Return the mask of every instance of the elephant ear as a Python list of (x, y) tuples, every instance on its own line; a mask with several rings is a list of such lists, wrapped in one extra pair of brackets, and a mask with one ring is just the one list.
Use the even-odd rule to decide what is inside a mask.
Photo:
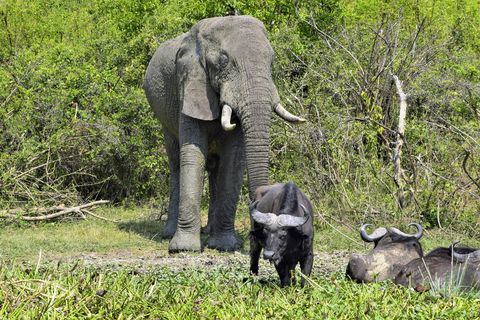
[(191, 35), (185, 38), (177, 54), (176, 60), (176, 64), (179, 88), (179, 94), (182, 113), (190, 117), (202, 120), (213, 120), (218, 118), (220, 113), (218, 97), (216, 93), (210, 85), (206, 67), (205, 66), (204, 59), (200, 56), (201, 52), (198, 41), (196, 41), (196, 35)]

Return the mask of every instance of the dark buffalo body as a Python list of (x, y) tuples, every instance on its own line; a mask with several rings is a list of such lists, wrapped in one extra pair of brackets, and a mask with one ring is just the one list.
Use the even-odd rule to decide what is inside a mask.
[[(309, 200), (301, 190), (294, 184), (290, 182), (285, 184), (281, 183), (258, 188), (256, 192), (254, 202), (250, 209), (252, 226), (250, 238), (250, 252), (251, 264), (250, 269), (253, 274), (258, 274), (258, 263), (262, 248), (264, 258), (268, 260), (274, 264), (280, 278), (281, 285), (289, 285), (295, 281), (293, 274), (296, 265), (300, 263), (302, 273), (308, 276), (311, 272), (313, 261), (313, 209)], [(304, 284), (303, 277), (300, 283)]]
[(408, 287), (429, 286), (433, 285), (439, 287), (450, 286), (463, 290), (475, 289), (480, 291), (480, 250), (464, 247), (458, 247), (452, 246), (449, 248), (440, 247), (432, 251), (425, 256), (411, 261), (402, 268), (395, 279), (395, 283)]

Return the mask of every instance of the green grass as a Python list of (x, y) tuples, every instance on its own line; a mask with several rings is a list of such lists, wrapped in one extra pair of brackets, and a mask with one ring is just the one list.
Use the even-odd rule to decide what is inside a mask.
[(174, 273), (165, 267), (145, 274), (136, 274), (127, 269), (109, 271), (90, 268), (52, 265), (48, 268), (41, 267), (37, 270), (18, 266), (14, 268), (3, 268), (0, 272), (0, 318), (22, 318), (77, 319), (81, 318), (100, 319), (263, 319), (272, 317), (282, 319), (443, 319), (474, 319), (479, 317), (480, 295), (466, 294), (440, 298), (426, 293), (420, 294), (388, 283), (364, 285), (357, 284), (344, 280), (341, 274), (335, 274), (328, 278), (312, 277), (309, 285), (302, 289), (298, 287), (280, 288), (276, 286), (274, 275), (266, 283), (250, 277), (244, 269), (216, 269), (212, 271), (192, 270)]
[(34, 261), (41, 250), (44, 258), (52, 259), (84, 253), (108, 253), (123, 250), (139, 250), (143, 252), (156, 251), (166, 253), (168, 243), (161, 239), (160, 232), (163, 223), (151, 218), (152, 212), (147, 209), (131, 209), (107, 208), (96, 212), (101, 216), (119, 221), (118, 224), (90, 217), (85, 221), (67, 221), (51, 223), (41, 223), (34, 226), (28, 225), (9, 225), (0, 227), (0, 258), (11, 260), (23, 260)]
[[(81, 220), (37, 224), (33, 226), (12, 224), (0, 226), (0, 319), (32, 318), (53, 319), (215, 319), (263, 319), (268, 318), (303, 319), (412, 319), (478, 319), (480, 315), (480, 294), (456, 292), (442, 296), (435, 292), (418, 293), (388, 283), (361, 285), (343, 279), (344, 266), (342, 260), (334, 273), (322, 272), (324, 261), (319, 261), (324, 253), (368, 251), (371, 246), (361, 243), (356, 228), (337, 224), (318, 224), (315, 237), (316, 266), (308, 285), (303, 289), (299, 287), (281, 288), (277, 286), (277, 274), (273, 271), (252, 279), (248, 274), (248, 257), (241, 255), (243, 260), (230, 260), (235, 254), (221, 254), (211, 250), (198, 254), (183, 254), (192, 260), (211, 257), (213, 265), (197, 264), (185, 268), (182, 259), (170, 265), (143, 264), (136, 261), (135, 265), (118, 263), (88, 264), (78, 257), (89, 255), (115, 257), (128, 253), (129, 257), (150, 256), (154, 260), (160, 257), (168, 259), (167, 242), (159, 237), (163, 222), (152, 219), (153, 210), (144, 208), (123, 209), (115, 208), (104, 208), (96, 213), (119, 222), (114, 223), (92, 218)], [(480, 241), (442, 230), (428, 230), (421, 241), (426, 251), (440, 245), (448, 246), (454, 239), (475, 247), (480, 246)], [(248, 216), (240, 214), (237, 220), (238, 230), (245, 240), (248, 232)], [(243, 254), (247, 253), (249, 243), (245, 243)], [(221, 259), (224, 263), (215, 263)]]
[[(21, 224), (0, 225), (0, 259), (7, 260), (35, 261), (41, 251), (44, 259), (53, 259), (85, 253), (95, 253), (106, 254), (118, 251), (126, 251), (133, 250), (138, 254), (155, 252), (156, 254), (167, 255), (168, 241), (161, 239), (161, 232), (164, 223), (155, 218), (155, 211), (148, 208), (133, 208), (129, 209), (110, 207), (97, 210), (97, 214), (118, 222), (114, 223), (90, 217), (86, 220), (77, 220), (35, 224), (37, 225)], [(349, 226), (334, 224), (318, 224), (315, 235), (315, 251), (323, 252), (344, 251), (367, 251), (372, 245), (363, 243), (358, 235), (358, 226)], [(426, 231), (422, 241), (425, 252), (439, 246), (448, 246), (454, 241), (460, 240), (464, 244), (480, 248), (480, 239), (473, 239), (461, 234), (449, 232), (448, 230), (433, 229)], [(249, 220), (240, 208), (240, 213), (237, 218), (237, 230), (245, 241), (243, 252), (248, 252), (248, 242)], [(206, 222), (206, 215), (204, 211), (202, 219)]]

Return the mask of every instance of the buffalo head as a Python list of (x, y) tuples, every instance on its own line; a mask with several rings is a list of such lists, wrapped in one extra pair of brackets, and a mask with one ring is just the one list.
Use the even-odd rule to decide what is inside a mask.
[(364, 242), (374, 242), (374, 248), (364, 255), (358, 254), (352, 254), (347, 267), (346, 273), (349, 278), (359, 282), (366, 282), (381, 281), (389, 279), (394, 279), (402, 267), (409, 262), (424, 255), (419, 240), (423, 234), (423, 229), (419, 224), (413, 223), (408, 226), (415, 226), (418, 231), (414, 234), (408, 234), (401, 231), (396, 228), (376, 228), (370, 235), (366, 233), (366, 228), (371, 225), (363, 224), (360, 230), (360, 236)]
[(303, 216), (296, 216), (289, 214), (281, 214), (277, 215), (273, 213), (263, 213), (257, 210), (256, 208), (252, 210), (251, 215), (252, 219), (258, 224), (263, 225), (263, 229), (265, 240), (265, 246), (263, 252), (264, 258), (272, 262), (277, 266), (280, 262), (282, 257), (293, 248), (289, 248), (289, 244), (294, 244), (298, 243), (297, 239), (302, 238), (304, 234), (302, 228), (303, 225), (308, 221), (310, 214), (303, 204), (299, 204), (303, 211)]

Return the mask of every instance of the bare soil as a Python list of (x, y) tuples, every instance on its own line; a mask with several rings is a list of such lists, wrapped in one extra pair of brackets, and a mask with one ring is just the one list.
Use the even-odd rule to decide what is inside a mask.
[[(107, 268), (118, 269), (123, 268), (132, 269), (137, 273), (145, 273), (160, 268), (165, 267), (175, 272), (179, 272), (193, 270), (216, 270), (220, 269), (239, 270), (244, 270), (248, 273), (249, 265), (249, 257), (248, 253), (237, 252), (231, 253), (221, 253), (211, 250), (200, 253), (185, 253), (169, 254), (166, 252), (143, 252), (119, 251), (114, 253), (102, 254), (95, 253), (89, 254), (82, 254), (61, 259), (62, 262), (73, 263), (80, 263), (89, 266), (103, 267)], [(328, 277), (335, 272), (343, 273), (347, 264), (349, 253), (348, 251), (335, 251), (330, 253), (322, 252), (316, 252), (314, 258), (314, 263), (312, 273), (319, 275)], [(261, 258), (259, 270), (259, 277), (276, 273), (274, 266)]]

